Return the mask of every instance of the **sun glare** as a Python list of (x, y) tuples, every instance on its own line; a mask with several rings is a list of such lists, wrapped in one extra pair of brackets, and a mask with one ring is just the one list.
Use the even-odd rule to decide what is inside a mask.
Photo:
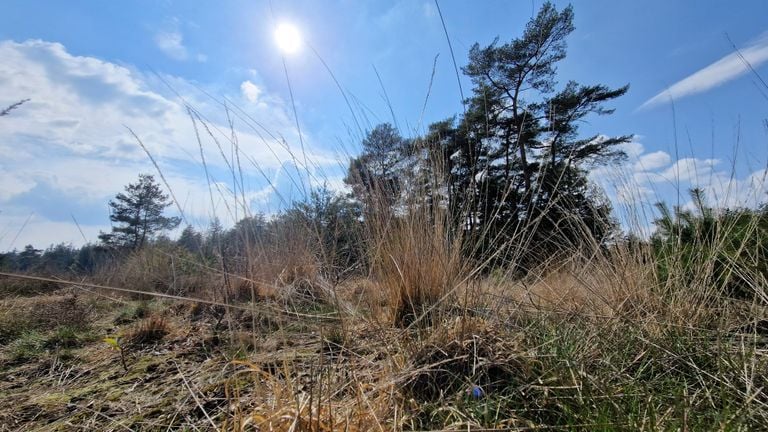
[(279, 48), (284, 52), (289, 54), (297, 52), (301, 45), (301, 36), (299, 30), (294, 25), (286, 23), (281, 23), (276, 29), (274, 34), (275, 40)]

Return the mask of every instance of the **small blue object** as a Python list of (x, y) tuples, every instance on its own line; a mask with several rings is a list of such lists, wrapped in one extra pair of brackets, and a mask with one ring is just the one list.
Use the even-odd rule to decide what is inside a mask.
[(471, 387), (467, 389), (467, 394), (476, 399), (482, 398), (484, 394), (484, 393), (481, 387), (476, 385), (472, 385)]

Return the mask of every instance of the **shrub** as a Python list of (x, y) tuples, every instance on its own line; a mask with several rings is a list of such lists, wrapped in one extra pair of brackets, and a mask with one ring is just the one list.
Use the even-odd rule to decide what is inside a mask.
[(728, 209), (718, 210), (706, 205), (706, 198), (701, 190), (694, 189), (689, 192), (695, 207), (694, 211), (677, 208), (672, 211), (662, 203), (656, 204), (662, 216), (654, 221), (658, 229), (653, 238), (654, 249), (661, 281), (669, 287), (683, 287), (698, 286), (709, 295), (722, 295), (739, 298), (760, 297), (766, 295), (760, 288), (768, 278), (768, 208), (756, 211), (749, 209)]

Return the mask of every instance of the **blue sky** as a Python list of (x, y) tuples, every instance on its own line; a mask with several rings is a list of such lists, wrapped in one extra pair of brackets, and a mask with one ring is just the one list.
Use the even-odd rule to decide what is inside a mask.
[[(231, 199), (232, 179), (221, 153), (231, 154), (229, 123), (221, 101), (227, 101), (244, 160), (246, 202), (252, 211), (275, 212), (287, 201), (302, 197), (297, 176), (339, 188), (346, 159), (357, 151), (361, 131), (383, 121), (396, 122), (405, 135), (417, 134), (419, 127), (461, 112), (460, 96), (449, 51), (434, 1), (231, 1), (212, 2), (167, 0), (124, 3), (91, 1), (8, 1), (0, 18), (0, 107), (28, 97), (32, 100), (0, 121), (0, 250), (84, 240), (72, 219), (78, 221), (87, 241), (109, 227), (106, 202), (142, 172), (156, 172), (126, 127), (133, 129), (159, 163), (189, 222), (201, 228), (214, 213), (227, 224), (244, 213)], [(715, 1), (642, 1), (575, 0), (575, 30), (568, 42), (568, 57), (559, 65), (559, 80), (631, 86), (628, 94), (611, 105), (617, 109), (613, 116), (597, 118), (582, 126), (583, 133), (637, 134), (627, 149), (631, 159), (621, 167), (596, 170), (592, 177), (602, 184), (620, 211), (642, 212), (659, 197), (675, 202), (680, 189), (702, 184), (716, 203), (754, 205), (765, 197), (764, 167), (768, 158), (768, 91), (735, 54), (728, 36), (762, 77), (768, 80), (768, 2), (757, 0), (734, 3)], [(439, 1), (460, 67), (466, 63), (468, 49), (475, 41), (485, 45), (498, 36), (504, 42), (518, 35), (541, 1)], [(281, 56), (272, 38), (275, 24), (288, 21), (299, 28), (305, 41), (299, 52), (285, 56), (303, 140), (299, 140)], [(189, 102), (199, 113), (197, 125), (214, 188), (209, 190), (193, 123), (183, 105)], [(320, 58), (329, 66), (352, 105), (354, 116)], [(437, 59), (431, 94), (424, 109), (435, 55)], [(373, 67), (378, 72), (395, 116), (394, 121)], [(305, 169), (300, 149), (303, 141), (309, 162)], [(462, 76), (465, 95), (470, 93), (471, 83)], [(649, 226), (647, 214), (636, 225)], [(646, 203), (639, 208), (627, 207), (630, 202)]]

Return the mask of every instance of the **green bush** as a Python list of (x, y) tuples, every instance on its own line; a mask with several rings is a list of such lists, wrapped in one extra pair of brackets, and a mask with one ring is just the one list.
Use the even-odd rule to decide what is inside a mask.
[(656, 204), (662, 216), (654, 221), (657, 230), (652, 239), (660, 280), (664, 283), (679, 286), (693, 284), (712, 287), (716, 294), (739, 298), (753, 298), (768, 276), (768, 208), (764, 207), (759, 210), (745, 209), (716, 209), (705, 204), (705, 197), (701, 189), (692, 189), (690, 193), (695, 210), (688, 210), (678, 207), (671, 210), (663, 203)]

